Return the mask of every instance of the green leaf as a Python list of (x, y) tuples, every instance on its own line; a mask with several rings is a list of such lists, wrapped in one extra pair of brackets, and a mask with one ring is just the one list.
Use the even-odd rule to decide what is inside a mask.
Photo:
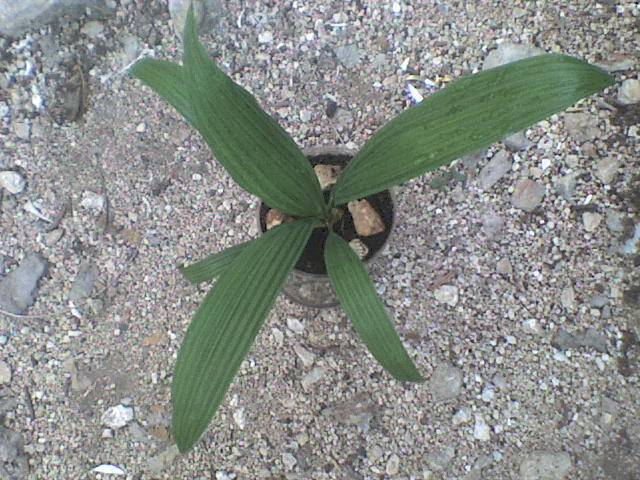
[(340, 204), (384, 190), (448, 163), (460, 157), (478, 150), (570, 106), (582, 98), (602, 90), (612, 84), (612, 78), (602, 70), (576, 58), (552, 54), (529, 58), (466, 77), (431, 95), (419, 104), (408, 109), (377, 131), (349, 163), (333, 188), (333, 204)]
[(363, 264), (346, 241), (331, 231), (325, 243), (325, 262), (331, 283), (340, 302), (343, 306), (356, 331), (371, 353), (380, 363), (387, 370), (399, 380), (419, 382), (424, 380), (421, 376), (407, 353), (388, 316), (385, 307), (376, 292)]
[(195, 118), (191, 109), (186, 89), (184, 87), (185, 80), (183, 67), (172, 62), (168, 61), (149, 58), (145, 58), (136, 62), (131, 69), (130, 72), (170, 103), (189, 123), (195, 127)]
[(186, 81), (185, 85), (195, 117), (195, 126), (200, 132), (218, 160), (241, 187), (258, 196), (270, 206), (290, 215), (303, 216), (315, 216), (324, 213), (326, 206), (319, 184), (311, 166), (294, 141), (277, 122), (263, 111), (251, 94), (236, 84), (215, 65), (198, 40), (192, 7), (190, 7), (185, 32), (185, 44), (184, 63)]
[(305, 219), (277, 226), (245, 247), (233, 263), (233, 267), (223, 272), (196, 313), (180, 349), (173, 377), (172, 392), (173, 413), (172, 418), (172, 430), (174, 438), (181, 452), (188, 451), (204, 431), (220, 404), (240, 365), (247, 353), (289, 273), (292, 269), (307, 241), (314, 226), (313, 219)]
[(213, 254), (202, 260), (190, 265), (180, 268), (181, 273), (189, 282), (194, 284), (209, 281), (223, 273), (233, 262), (238, 255), (243, 252), (254, 240), (242, 243)]

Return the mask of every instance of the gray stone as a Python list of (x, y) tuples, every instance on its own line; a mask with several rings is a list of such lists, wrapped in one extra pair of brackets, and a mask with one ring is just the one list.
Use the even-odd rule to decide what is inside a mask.
[(503, 42), (494, 50), (489, 53), (483, 64), (483, 70), (493, 68), (522, 59), (538, 55), (545, 54), (544, 50), (527, 43), (517, 44), (510, 42)]
[(636, 103), (640, 102), (640, 80), (634, 79), (627, 79), (623, 81), (623, 82), (618, 92), (617, 100), (621, 103), (627, 105)]
[(513, 151), (519, 151), (526, 150), (531, 144), (526, 137), (524, 131), (521, 131), (507, 137), (503, 141), (509, 150)]
[(310, 372), (302, 378), (301, 382), (304, 389), (307, 390), (314, 384), (321, 380), (326, 374), (327, 370), (323, 367), (316, 367)]
[(19, 194), (24, 190), (26, 183), (25, 179), (18, 173), (14, 171), (6, 170), (8, 171), (0, 171), (0, 188), (4, 188), (8, 193), (13, 194)]
[(81, 302), (82, 301), (91, 295), (92, 290), (100, 272), (97, 266), (92, 262), (89, 261), (82, 264), (79, 269), (77, 276), (72, 285), (68, 295), (69, 299), (75, 303)]
[(602, 295), (593, 295), (590, 302), (592, 306), (597, 308), (601, 308), (608, 304), (609, 300), (608, 298)]
[(293, 454), (289, 452), (283, 452), (282, 455), (282, 461), (285, 466), (288, 470), (293, 470), (293, 469), (297, 463), (297, 460)]
[(622, 232), (624, 229), (623, 223), (624, 215), (614, 209), (610, 208), (606, 210), (606, 215), (605, 220), (606, 224), (610, 231), (617, 233)]
[(373, 418), (379, 407), (370, 396), (366, 394), (357, 394), (344, 402), (340, 402), (328, 407), (322, 411), (322, 415), (336, 422), (351, 425), (356, 425), (364, 431), (368, 430), (370, 420)]
[(46, 261), (39, 255), (35, 253), (29, 253), (22, 261), (19, 266), (0, 281), (0, 308), (11, 313), (20, 314), (24, 313), (29, 306), (33, 304), (39, 280), (44, 274), (48, 265)]
[(14, 122), (14, 131), (17, 137), (24, 140), (29, 140), (31, 133), (31, 127), (30, 123), (26, 122)]
[(557, 453), (549, 452), (536, 452), (527, 456), (520, 465), (520, 480), (562, 480), (572, 468), (572, 460), (568, 453), (564, 452)]
[(569, 113), (565, 114), (565, 127), (571, 137), (580, 142), (584, 142), (594, 140), (597, 136), (599, 132), (598, 121), (597, 117), (588, 113), (582, 112), (575, 113)]
[(460, 369), (447, 363), (441, 363), (435, 370), (430, 380), (430, 389), (435, 401), (442, 401), (455, 398), (460, 394), (463, 383), (463, 374)]
[(511, 200), (512, 204), (517, 208), (524, 210), (531, 213), (542, 201), (545, 191), (544, 185), (538, 182), (526, 178), (518, 181), (515, 187)]
[(511, 170), (512, 162), (509, 153), (505, 150), (499, 150), (491, 159), (480, 171), (479, 178), (480, 188), (486, 190), (491, 187), (507, 173)]
[(151, 473), (158, 474), (162, 473), (162, 471), (170, 466), (178, 455), (179, 451), (177, 445), (173, 444), (168, 447), (151, 458), (148, 463), (147, 467)]
[(554, 336), (550, 344), (555, 348), (562, 351), (576, 349), (582, 347), (591, 348), (599, 352), (605, 353), (608, 349), (608, 342), (606, 336), (599, 333), (593, 328), (590, 328), (583, 331), (572, 334), (563, 329), (559, 329)]
[(294, 345), (294, 350), (297, 355), (300, 359), (305, 367), (311, 367), (315, 361), (315, 354), (314, 354), (299, 344)]
[(97, 21), (93, 20), (86, 23), (81, 29), (81, 33), (92, 39), (97, 39), (103, 35), (104, 27), (104, 23)]
[(583, 172), (582, 170), (579, 170), (558, 178), (555, 184), (556, 191), (563, 199), (569, 200), (573, 197), (577, 184), (577, 180)]
[(451, 462), (455, 457), (455, 448), (449, 445), (435, 451), (429, 453), (426, 458), (427, 462), (432, 469), (437, 470), (444, 470)]
[(24, 440), (20, 434), (0, 424), (0, 478), (10, 480), (27, 478), (29, 470), (27, 457), (23, 453)]
[(0, 361), (0, 385), (7, 384), (11, 383), (12, 373), (9, 364), (4, 361)]
[(561, 293), (560, 299), (562, 304), (565, 309), (571, 310), (576, 307), (576, 300), (575, 291), (572, 286), (568, 286), (563, 289)]
[(86, 14), (94, 18), (99, 18), (113, 13), (117, 7), (116, 0), (0, 0), (0, 35), (17, 36), (29, 31), (33, 31), (54, 20), (65, 18), (78, 18)]
[(489, 211), (483, 215), (482, 220), (482, 230), (488, 238), (493, 238), (497, 236), (503, 230), (505, 222), (504, 219), (494, 212), (493, 211)]
[(613, 180), (617, 174), (620, 163), (616, 158), (612, 157), (608, 157), (597, 162), (597, 169), (595, 175), (605, 184), (610, 184)]
[(360, 62), (362, 53), (361, 50), (354, 45), (345, 45), (334, 48), (334, 52), (337, 58), (346, 68), (351, 69), (358, 65)]

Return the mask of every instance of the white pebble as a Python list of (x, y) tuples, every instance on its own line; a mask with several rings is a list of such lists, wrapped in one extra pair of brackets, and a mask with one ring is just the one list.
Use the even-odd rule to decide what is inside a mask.
[(269, 31), (263, 31), (265, 32), (261, 32), (258, 36), (258, 42), (262, 44), (267, 44), (272, 43), (273, 39), (273, 33)]
[(140, 133), (144, 133), (146, 130), (146, 125), (144, 122), (140, 122), (136, 127), (136, 132)]
[(90, 191), (85, 191), (82, 196), (80, 204), (83, 208), (94, 210), (103, 210), (105, 203), (105, 197), (94, 192)]
[(597, 229), (601, 222), (603, 218), (602, 214), (591, 212), (584, 212), (582, 216), (583, 222), (584, 227), (587, 232), (593, 232)]
[(483, 401), (488, 403), (492, 401), (494, 399), (495, 395), (495, 391), (493, 387), (486, 387), (482, 392), (481, 397)]
[(437, 301), (448, 305), (453, 307), (457, 305), (459, 298), (458, 289), (456, 286), (448, 285), (443, 285), (435, 290), (434, 294)]
[(288, 470), (292, 470), (295, 466), (297, 464), (297, 460), (292, 454), (288, 452), (284, 452), (283, 454), (282, 452), (282, 460), (284, 464)]
[(622, 84), (619, 90), (617, 99), (621, 103), (626, 105), (635, 103), (640, 102), (640, 80), (634, 79), (626, 79)]
[(9, 171), (0, 171), (0, 186), (11, 194), (16, 194), (20, 193), (24, 190), (26, 183), (24, 179), (21, 175), (16, 172), (8, 170)]
[(469, 422), (471, 419), (471, 410), (468, 408), (461, 408), (460, 410), (455, 413), (452, 419), (452, 422), (454, 426), (455, 426)]
[(134, 419), (133, 409), (120, 404), (108, 409), (102, 416), (102, 423), (112, 429), (116, 430), (125, 426)]
[(287, 320), (287, 325), (288, 329), (292, 331), (294, 333), (299, 334), (303, 333), (304, 329), (304, 327), (303, 323), (299, 320), (293, 317), (288, 317)]
[(392, 454), (388, 460), (385, 469), (387, 475), (397, 475), (399, 472), (400, 463), (400, 459), (397, 454)]
[(11, 382), (12, 374), (10, 366), (5, 362), (4, 361), (0, 361), (0, 385), (4, 384), (8, 384)]
[(245, 426), (245, 421), (244, 408), (242, 407), (233, 412), (233, 417), (234, 421), (238, 426), (241, 430), (243, 430)]
[(474, 439), (482, 441), (486, 441), (490, 440), (490, 427), (486, 423), (482, 415), (476, 415), (475, 421), (474, 432)]
[(523, 322), (523, 330), (527, 333), (531, 334), (538, 335), (542, 333), (542, 329), (538, 320), (533, 318), (532, 318)]

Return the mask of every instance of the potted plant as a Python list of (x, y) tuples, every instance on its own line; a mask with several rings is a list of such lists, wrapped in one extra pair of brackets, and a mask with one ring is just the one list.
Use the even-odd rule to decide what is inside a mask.
[(191, 283), (218, 279), (198, 309), (182, 343), (173, 376), (172, 393), (172, 434), (181, 452), (189, 451), (209, 424), (275, 300), (315, 230), (325, 229), (320, 248), (332, 287), (356, 331), (374, 357), (398, 380), (418, 382), (423, 379), (403, 346), (357, 252), (337, 233), (346, 213), (343, 206), (378, 193), (484, 147), (568, 107), (582, 98), (607, 88), (613, 81), (607, 73), (581, 60), (563, 55), (541, 55), (470, 75), (433, 94), (380, 128), (348, 163), (324, 193), (313, 168), (290, 136), (260, 108), (256, 100), (215, 65), (198, 40), (193, 11), (190, 7), (185, 28), (183, 65), (156, 59), (142, 59), (135, 64), (131, 72), (172, 104), (202, 135), (216, 157), (236, 182), (281, 215), (279, 223), (256, 239), (231, 247), (183, 269), (184, 274)]

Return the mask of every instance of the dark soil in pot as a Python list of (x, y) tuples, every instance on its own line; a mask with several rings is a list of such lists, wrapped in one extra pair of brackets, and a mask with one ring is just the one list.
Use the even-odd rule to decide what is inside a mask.
[[(348, 242), (356, 238), (360, 239), (368, 248), (368, 252), (363, 259), (365, 261), (373, 257), (384, 246), (393, 226), (394, 206), (390, 191), (381, 192), (365, 197), (371, 205), (380, 215), (386, 228), (383, 232), (369, 236), (361, 236), (357, 235), (352, 217), (346, 204), (336, 206), (345, 212), (341, 220), (334, 227), (334, 231)], [(328, 235), (328, 228), (315, 228), (300, 258), (294, 267), (298, 270), (314, 274), (327, 274), (324, 262), (324, 243)], [(352, 157), (348, 155), (324, 154), (320, 155), (307, 156), (313, 167), (319, 164), (344, 166)], [(261, 232), (266, 232), (266, 214), (271, 208), (262, 202), (259, 214)], [(325, 191), (325, 199), (329, 196), (329, 191)]]

